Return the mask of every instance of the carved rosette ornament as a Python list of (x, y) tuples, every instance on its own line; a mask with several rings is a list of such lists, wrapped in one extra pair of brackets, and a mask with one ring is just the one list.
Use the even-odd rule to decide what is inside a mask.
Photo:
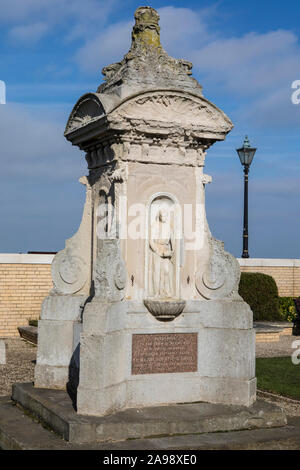
[(67, 294), (74, 294), (80, 290), (85, 284), (87, 280), (88, 274), (88, 267), (86, 262), (79, 256), (70, 254), (67, 250), (63, 250), (56, 254), (52, 263), (52, 276), (55, 287), (58, 293)]

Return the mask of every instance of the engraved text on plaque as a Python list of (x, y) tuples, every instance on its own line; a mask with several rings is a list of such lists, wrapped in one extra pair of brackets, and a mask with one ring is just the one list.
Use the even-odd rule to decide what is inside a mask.
[(197, 333), (169, 333), (165, 334), (134, 334), (132, 337), (132, 375), (142, 374), (163, 373), (170, 373), (193, 372), (197, 371)]

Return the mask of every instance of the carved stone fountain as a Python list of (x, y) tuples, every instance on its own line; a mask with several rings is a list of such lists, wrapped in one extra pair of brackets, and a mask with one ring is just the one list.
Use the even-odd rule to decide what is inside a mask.
[(148, 6), (136, 10), (131, 48), (122, 61), (103, 68), (104, 81), (95, 93), (89, 92), (79, 99), (71, 113), (65, 131), (66, 139), (85, 152), (89, 174), (80, 180), (86, 187), (86, 199), (81, 226), (76, 234), (66, 242), (66, 247), (55, 256), (52, 267), (54, 289), (44, 301), (39, 329), (38, 357), (35, 372), (35, 387), (67, 389), (74, 392), (78, 413), (99, 416), (127, 408), (173, 403), (201, 401), (251, 406), (256, 396), (255, 361), (255, 336), (252, 324), (252, 312), (238, 295), (240, 271), (236, 259), (224, 250), (223, 243), (213, 238), (208, 227), (205, 210), (205, 186), (212, 179), (203, 173), (206, 151), (214, 142), (224, 140), (232, 125), (230, 119), (213, 104), (204, 98), (201, 85), (191, 76), (192, 63), (169, 57), (160, 44), (157, 12)]

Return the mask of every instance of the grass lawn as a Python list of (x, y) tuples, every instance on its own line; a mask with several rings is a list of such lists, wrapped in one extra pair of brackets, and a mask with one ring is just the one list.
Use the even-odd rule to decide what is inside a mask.
[(295, 399), (300, 399), (300, 364), (295, 366), (292, 362), (291, 357), (280, 357), (276, 358), (256, 358), (256, 367), (257, 385), (259, 389), (272, 392)]

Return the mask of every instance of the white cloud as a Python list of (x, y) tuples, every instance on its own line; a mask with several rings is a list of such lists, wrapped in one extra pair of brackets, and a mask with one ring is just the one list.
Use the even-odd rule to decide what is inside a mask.
[(49, 111), (48, 106), (31, 107), (9, 103), (0, 107), (0, 136), (1, 146), (0, 157), (1, 161), (0, 184), (0, 217), (3, 222), (0, 237), (1, 251), (15, 252), (31, 250), (47, 250), (54, 251), (63, 248), (65, 239), (77, 231), (80, 222), (85, 194), (84, 187), (78, 182), (78, 178), (87, 173), (87, 167), (83, 152), (74, 147), (62, 136), (65, 123), (64, 110), (60, 109)]
[(253, 192), (263, 197), (267, 196), (271, 198), (276, 197), (284, 198), (299, 197), (300, 193), (299, 178), (296, 178), (293, 174), (289, 177), (285, 176), (281, 178), (274, 178), (267, 180), (261, 178), (253, 182)]
[(183, 53), (186, 59), (189, 55), (189, 49), (193, 49), (195, 45), (195, 37), (197, 46), (213, 39), (215, 35), (208, 31), (208, 26), (206, 22), (207, 12), (205, 11), (196, 12), (188, 8), (176, 8), (172, 6), (168, 6), (159, 9), (161, 33), (161, 42), (165, 50), (171, 55), (174, 54), (177, 58)]
[(31, 45), (37, 42), (47, 33), (48, 29), (48, 25), (42, 22), (32, 23), (32, 24), (16, 26), (10, 29), (9, 33), (9, 37), (12, 42), (24, 45), (24, 43)]
[(285, 86), (279, 88), (273, 87), (262, 96), (256, 99), (247, 106), (242, 107), (238, 110), (237, 115), (240, 118), (254, 126), (267, 129), (274, 129), (284, 127), (290, 129), (299, 128), (300, 120), (300, 105), (294, 105), (291, 101), (291, 91), (289, 79), (287, 77)]
[(85, 0), (84, 2), (80, 0), (10, 0), (0, 0), (0, 9), (1, 13), (0, 22), (15, 22), (27, 20), (31, 20), (32, 18), (41, 17), (52, 19), (59, 21), (67, 17), (77, 18), (78, 20), (82, 19), (98, 20), (109, 12), (116, 5), (116, 0)]
[[(200, 81), (205, 89), (211, 86), (233, 99), (252, 100), (250, 110), (240, 109), (238, 116), (252, 120), (251, 115), (259, 114), (257, 124), (271, 118), (272, 122), (284, 125), (287, 116), (294, 115), (289, 121), (293, 123), (297, 117), (297, 110), (290, 107), (290, 98), (287, 91), (293, 81), (300, 78), (300, 47), (298, 38), (295, 33), (287, 30), (269, 31), (265, 33), (249, 32), (241, 36), (231, 37), (225, 36), (221, 30), (212, 26), (213, 20), (217, 17), (222, 19), (223, 12), (218, 5), (213, 8), (198, 10), (168, 6), (159, 8), (162, 43), (167, 52), (175, 57), (191, 60), (194, 64), (194, 73), (200, 76)], [(93, 74), (109, 63), (121, 60), (130, 47), (130, 35), (133, 22), (133, 15), (126, 21), (108, 24), (121, 0), (50, 0), (0, 0), (1, 22), (14, 23), (9, 34), (19, 45), (37, 41), (47, 32), (51, 33), (57, 27), (66, 41), (81, 40), (81, 46), (74, 53), (74, 59), (83, 71)], [(274, 114), (275, 108), (283, 110)]]
[[(300, 78), (300, 47), (298, 38), (293, 32), (285, 30), (269, 31), (265, 33), (249, 32), (239, 37), (226, 37), (222, 31), (212, 26), (212, 20), (223, 14), (218, 6), (214, 8), (194, 11), (190, 8), (177, 8), (173, 6), (159, 8), (162, 45), (171, 56), (191, 60), (194, 64), (194, 74), (200, 75), (200, 81), (204, 88), (218, 89), (223, 95), (240, 101), (241, 105), (235, 114), (236, 119), (243, 119), (261, 127), (267, 122), (271, 125), (295, 125), (299, 115), (295, 105), (292, 109), (290, 102), (290, 86), (293, 81)], [(14, 24), (10, 31), (10, 38), (19, 44), (37, 42), (44, 34), (53, 32), (54, 28), (63, 27), (63, 38), (67, 41), (81, 40), (81, 45), (74, 53), (74, 60), (85, 73), (94, 74), (100, 71), (103, 66), (121, 60), (130, 47), (133, 15), (128, 20), (107, 25), (109, 19), (120, 0), (85, 0), (53, 0), (49, 2), (42, 0), (12, 0), (8, 2), (0, 0), (2, 12), (0, 21), (17, 22), (22, 20), (22, 24)], [(251, 102), (244, 106), (247, 100)]]
[(284, 84), (286, 80), (300, 73), (300, 50), (297, 37), (289, 31), (280, 30), (262, 34), (250, 33), (238, 38), (221, 39), (212, 42), (200, 49), (193, 49), (192, 53), (195, 66), (210, 80), (221, 83), (223, 88), (229, 91), (246, 95), (259, 93), (270, 90), (272, 87)]
[(61, 180), (65, 178), (80, 176), (85, 173), (86, 166), (83, 153), (74, 148), (63, 136), (65, 122), (63, 122), (61, 109), (49, 111), (48, 107), (34, 107), (30, 108), (10, 103), (0, 107), (1, 175), (5, 175), (5, 179), (12, 177), (38, 178), (42, 177), (48, 180)]
[(0, 0), (0, 23), (6, 23), (13, 26), (12, 32), (8, 33), (11, 35), (21, 35), (29, 36), (29, 30), (33, 28), (37, 28), (36, 24), (47, 24), (48, 29), (53, 31), (57, 27), (63, 26), (65, 36), (68, 40), (72, 40), (84, 37), (86, 38), (96, 33), (99, 29), (105, 25), (109, 15), (120, 0), (21, 0)]
[(174, 56), (186, 58), (194, 63), (194, 74), (200, 75), (200, 82), (203, 86), (205, 92), (207, 88), (218, 89), (218, 93), (240, 103), (235, 109), (235, 120), (246, 122), (260, 128), (274, 127), (299, 128), (300, 106), (291, 105), (291, 85), (293, 81), (300, 78), (300, 48), (299, 39), (294, 32), (281, 29), (264, 33), (250, 32), (238, 37), (226, 37), (222, 31), (215, 31), (210, 24), (212, 19), (218, 11), (209, 12), (167, 7), (161, 9), (162, 42), (166, 50)]
[[(159, 9), (162, 45), (171, 56), (191, 60), (194, 64), (194, 74), (200, 75), (200, 81), (204, 88), (213, 87), (226, 96), (240, 103), (239, 110), (236, 106), (235, 118), (251, 123), (257, 127), (272, 126), (298, 126), (300, 107), (291, 106), (291, 83), (300, 77), (300, 45), (296, 33), (286, 30), (269, 31), (265, 33), (249, 32), (239, 37), (225, 37), (222, 31), (215, 31), (211, 25), (212, 17), (219, 13), (217, 9), (195, 11), (191, 9), (168, 6)], [(121, 60), (130, 47), (130, 39), (131, 21), (111, 25), (103, 30), (95, 37), (86, 41), (76, 54), (75, 59), (83, 71), (93, 73), (109, 63)]]
[(91, 40), (78, 50), (75, 59), (83, 70), (90, 72), (95, 72), (102, 68), (102, 67), (114, 62), (122, 60), (125, 53), (127, 53), (130, 47), (131, 39), (131, 31), (133, 24), (132, 20), (131, 22), (121, 22), (110, 26)]
[[(176, 8), (172, 6), (168, 6), (159, 9), (161, 33), (161, 41), (164, 48), (170, 55), (174, 54), (177, 57), (188, 58), (191, 47), (194, 42), (195, 37), (201, 37), (200, 43), (202, 43), (215, 36), (209, 33), (203, 18), (207, 16), (207, 12), (197, 13), (190, 9), (186, 8)], [(131, 32), (134, 22), (133, 15), (130, 21), (111, 24), (94, 37), (87, 40), (85, 44), (77, 52), (75, 59), (82, 69), (92, 73), (96, 71), (100, 68), (113, 62), (120, 61), (130, 48), (131, 40)]]
[(52, 3), (47, 0), (0, 0), (0, 11), (1, 13), (0, 18), (0, 22), (10, 22), (23, 21), (37, 14), (47, 7), (48, 3)]

